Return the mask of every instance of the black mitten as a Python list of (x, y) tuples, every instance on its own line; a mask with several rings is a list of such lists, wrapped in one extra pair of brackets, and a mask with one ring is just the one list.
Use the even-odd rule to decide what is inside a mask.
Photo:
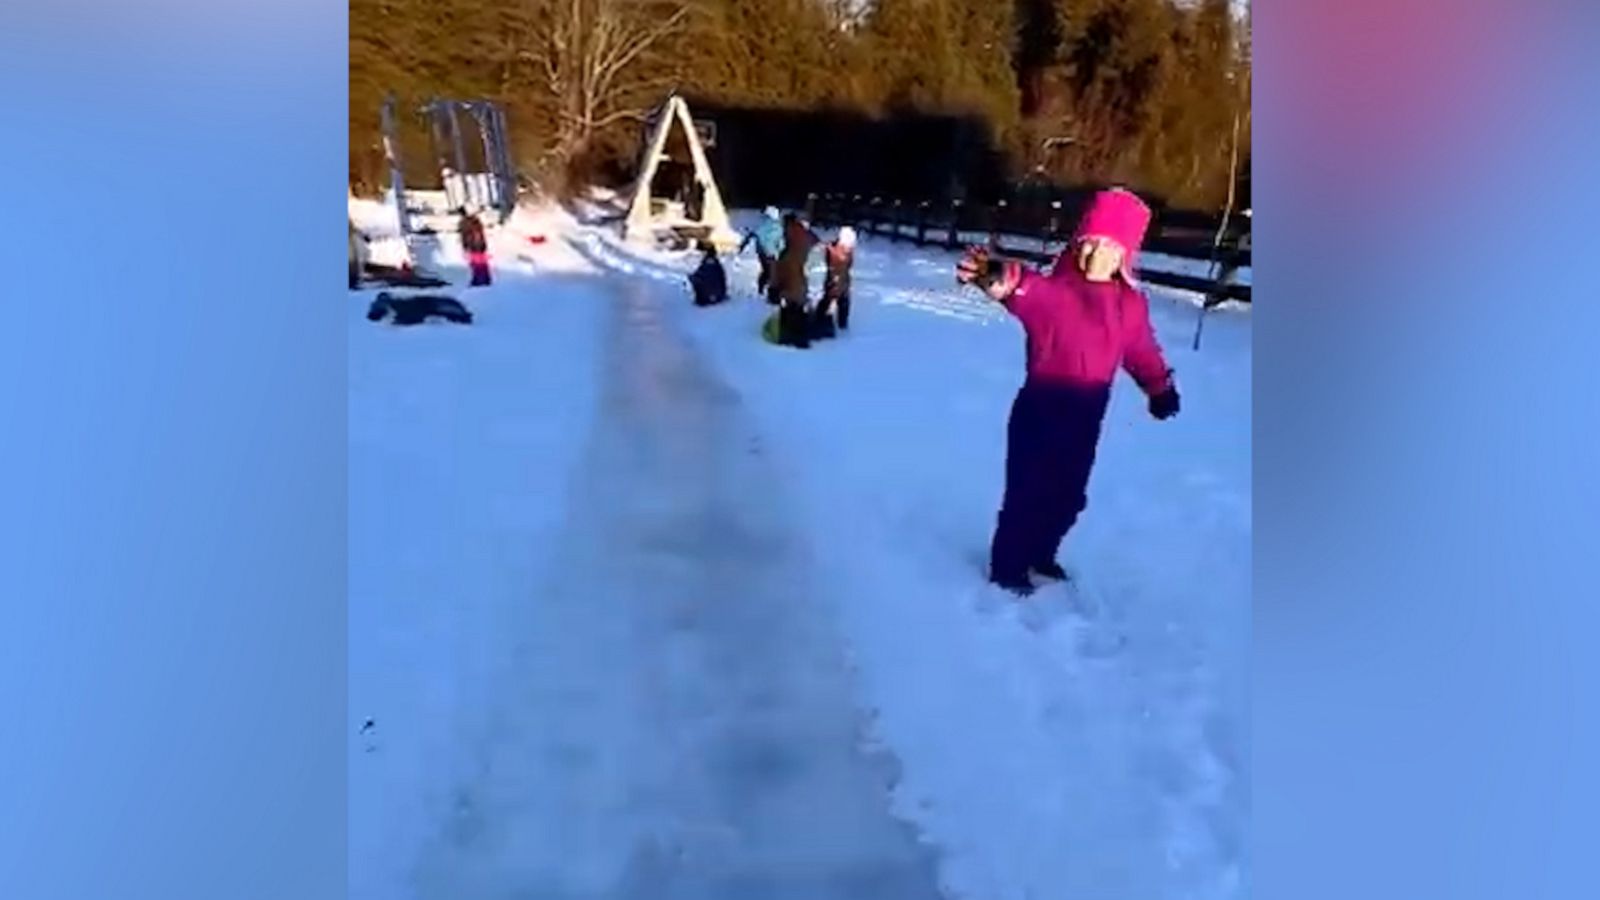
[(1162, 392), (1149, 398), (1149, 410), (1152, 416), (1159, 420), (1165, 420), (1177, 414), (1180, 409), (1179, 394), (1174, 384)]

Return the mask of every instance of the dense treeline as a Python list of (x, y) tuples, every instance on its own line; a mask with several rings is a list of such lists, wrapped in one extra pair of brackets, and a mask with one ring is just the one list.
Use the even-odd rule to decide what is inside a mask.
[[(910, 111), (981, 119), (1015, 179), (1038, 177), (1065, 183), (1122, 181), (1186, 206), (1219, 207), (1227, 194), (1234, 133), (1242, 166), (1248, 162), (1250, 82), (1248, 21), (1230, 12), (1231, 0), (879, 0), (527, 0), (350, 0), (350, 160), (352, 184), (366, 191), (386, 182), (377, 111), (385, 94), (393, 92), (407, 111), (431, 95), (496, 98), (507, 106), (519, 166), (550, 181), (581, 181), (626, 168), (636, 150), (640, 117), (671, 88), (728, 107), (822, 110), (887, 117)], [(402, 141), (409, 177), (426, 184), (437, 172), (426, 129), (412, 122)]]

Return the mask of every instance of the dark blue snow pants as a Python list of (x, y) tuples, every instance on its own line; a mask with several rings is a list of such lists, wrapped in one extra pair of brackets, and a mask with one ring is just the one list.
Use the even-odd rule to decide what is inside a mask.
[(1013, 405), (1008, 426), (1005, 490), (991, 549), (990, 575), (993, 580), (1013, 583), (1026, 579), (1029, 568), (1055, 560), (1061, 541), (1086, 506), (1086, 490), (1109, 397), (1109, 386), (1073, 386), (1029, 382), (1019, 391)]

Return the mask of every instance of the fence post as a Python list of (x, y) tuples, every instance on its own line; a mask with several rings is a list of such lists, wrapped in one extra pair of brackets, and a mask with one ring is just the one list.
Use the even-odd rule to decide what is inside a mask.
[(1061, 232), (1060, 222), (1062, 205), (1060, 200), (1052, 200), (1051, 205), (1051, 210), (1047, 234), (1042, 248), (1048, 253), (1050, 242), (1058, 239)]
[(1002, 228), (1002, 218), (1007, 210), (1007, 200), (1001, 199), (991, 209), (989, 233), (991, 249), (998, 249), (1000, 245), (999, 240), (999, 234)]
[(918, 210), (917, 227), (917, 236), (916, 241), (919, 246), (926, 243), (926, 232), (928, 212), (930, 207), (930, 201), (924, 201), (919, 204)]
[(804, 213), (807, 221), (817, 222), (816, 209), (816, 205), (817, 195), (813, 192), (808, 192), (804, 208)]
[(962, 200), (953, 197), (951, 204), (950, 224), (947, 234), (946, 245), (947, 249), (954, 250), (959, 246), (959, 237), (961, 221), (961, 214)]

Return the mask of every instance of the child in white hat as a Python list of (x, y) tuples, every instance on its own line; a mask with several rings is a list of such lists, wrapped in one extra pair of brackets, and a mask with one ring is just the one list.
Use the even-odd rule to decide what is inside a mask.
[(848, 225), (840, 229), (837, 239), (826, 247), (824, 254), (826, 269), (822, 298), (817, 305), (816, 316), (819, 322), (830, 319), (836, 306), (836, 325), (839, 330), (849, 330), (851, 271), (853, 264), (853, 254), (857, 239), (856, 231)]

